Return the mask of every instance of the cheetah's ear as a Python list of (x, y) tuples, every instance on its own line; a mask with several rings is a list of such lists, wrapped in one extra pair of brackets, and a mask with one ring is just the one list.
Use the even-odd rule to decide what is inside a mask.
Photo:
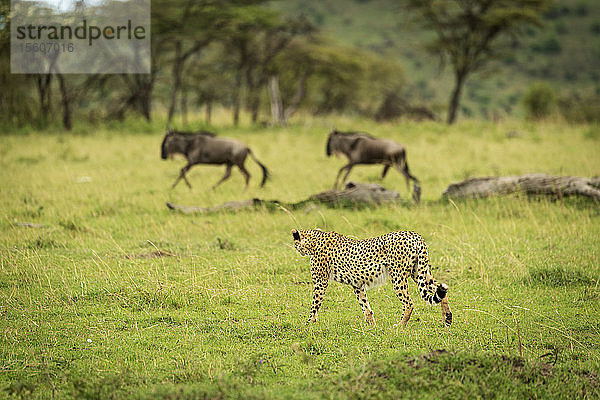
[(323, 232), (320, 228), (315, 228), (314, 230), (316, 231)]
[(295, 240), (300, 240), (300, 236), (298, 231), (296, 229), (292, 229), (292, 233), (294, 241)]

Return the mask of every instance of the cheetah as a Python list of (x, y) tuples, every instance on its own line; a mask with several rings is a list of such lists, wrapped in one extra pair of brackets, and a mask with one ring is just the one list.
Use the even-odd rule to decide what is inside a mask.
[(324, 232), (319, 229), (309, 230), (299, 230), (293, 229), (292, 233), (295, 249), (303, 256), (310, 256), (311, 276), (313, 283), (313, 300), (308, 323), (315, 322), (329, 282), (334, 281), (352, 286), (367, 323), (374, 324), (374, 317), (365, 290), (384, 284), (390, 278), (396, 293), (402, 303), (402, 318), (399, 325), (405, 326), (409, 321), (414, 305), (408, 290), (408, 280), (409, 276), (418, 284), (421, 297), (430, 304), (441, 304), (443, 322), (448, 326), (452, 323), (452, 317), (447, 298), (448, 285), (437, 282), (431, 274), (427, 248), (423, 239), (418, 233), (411, 231), (394, 231), (378, 237), (361, 240), (350, 238), (335, 232)]

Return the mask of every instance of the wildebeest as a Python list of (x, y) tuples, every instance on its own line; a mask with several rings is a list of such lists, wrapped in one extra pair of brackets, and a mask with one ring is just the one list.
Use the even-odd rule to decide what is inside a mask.
[(418, 179), (411, 174), (408, 165), (406, 158), (406, 151), (403, 145), (392, 140), (376, 138), (366, 133), (354, 132), (340, 132), (333, 129), (328, 138), (326, 152), (327, 156), (334, 154), (343, 154), (348, 158), (349, 162), (339, 169), (333, 188), (337, 188), (339, 179), (343, 171), (346, 171), (341, 183), (344, 183), (353, 167), (358, 164), (383, 164), (384, 168), (382, 172), (381, 179), (385, 177), (390, 167), (393, 166), (404, 176), (408, 186), (411, 180), (414, 181), (414, 186), (413, 199), (418, 203), (420, 196), (420, 188)]
[(191, 185), (184, 174), (193, 166), (197, 164), (210, 164), (217, 165), (226, 164), (226, 170), (224, 175), (213, 187), (213, 189), (230, 177), (232, 168), (235, 164), (244, 176), (247, 188), (251, 176), (244, 166), (246, 158), (249, 154), (255, 162), (261, 167), (263, 174), (261, 188), (266, 183), (269, 173), (266, 167), (260, 162), (256, 158), (248, 146), (241, 142), (232, 139), (217, 137), (214, 133), (203, 131), (192, 133), (179, 132), (168, 129), (161, 145), (161, 158), (166, 159), (171, 155), (178, 153), (184, 156), (187, 160), (187, 164), (182, 168), (178, 177), (173, 184), (173, 189), (182, 178), (191, 189)]

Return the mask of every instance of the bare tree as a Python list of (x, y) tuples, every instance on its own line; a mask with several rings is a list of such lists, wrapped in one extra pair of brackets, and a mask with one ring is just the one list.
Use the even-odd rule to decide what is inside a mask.
[(238, 57), (238, 62), (235, 80), (234, 109), (234, 123), (239, 122), (239, 110), (241, 103), (242, 83), (246, 86), (247, 106), (251, 114), (252, 122), (257, 123), (260, 106), (260, 91), (269, 83), (269, 79), (273, 76), (273, 65), (275, 57), (283, 51), (296, 37), (310, 33), (315, 29), (304, 17), (284, 20), (280, 18), (278, 14), (268, 9), (256, 7), (247, 7), (244, 13), (240, 13), (233, 19), (229, 36), (227, 40), (227, 47), (236, 52)]
[(174, 0), (168, 1), (164, 0), (152, 5), (157, 14), (153, 21), (153, 29), (157, 29), (160, 33), (161, 39), (172, 48), (173, 56), (171, 60), (172, 69), (171, 73), (172, 77), (168, 114), (168, 122), (172, 121), (176, 108), (177, 98), (181, 90), (185, 64), (196, 54), (206, 47), (220, 35), (230, 17), (229, 6), (236, 5), (236, 0), (224, 3), (216, 0)]

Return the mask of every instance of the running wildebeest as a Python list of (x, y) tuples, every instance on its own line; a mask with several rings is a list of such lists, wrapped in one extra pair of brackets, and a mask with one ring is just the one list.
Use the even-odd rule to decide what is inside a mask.
[(212, 164), (217, 165), (226, 164), (226, 170), (224, 176), (212, 187), (213, 189), (230, 177), (232, 167), (236, 165), (244, 176), (247, 188), (250, 178), (250, 174), (246, 169), (244, 165), (247, 156), (250, 155), (255, 162), (261, 167), (263, 174), (263, 178), (260, 187), (264, 186), (269, 176), (267, 168), (260, 162), (256, 158), (248, 146), (236, 140), (217, 137), (214, 133), (203, 131), (192, 133), (179, 132), (168, 129), (161, 146), (161, 158), (166, 159), (171, 155), (178, 153), (183, 155), (187, 160), (187, 164), (181, 169), (180, 174), (173, 184), (173, 189), (182, 178), (191, 189), (191, 185), (184, 174), (193, 166), (197, 164)]
[(354, 132), (340, 132), (333, 129), (328, 138), (326, 152), (327, 156), (334, 154), (343, 154), (348, 158), (349, 162), (339, 169), (333, 188), (337, 188), (340, 176), (345, 169), (346, 172), (341, 182), (344, 183), (353, 167), (358, 164), (383, 164), (384, 168), (382, 172), (381, 179), (385, 177), (390, 167), (394, 165), (405, 178), (408, 186), (411, 179), (414, 183), (413, 188), (413, 199), (417, 204), (420, 199), (420, 195), (421, 191), (418, 179), (410, 173), (406, 158), (406, 151), (404, 146), (392, 140), (376, 138), (366, 133)]

